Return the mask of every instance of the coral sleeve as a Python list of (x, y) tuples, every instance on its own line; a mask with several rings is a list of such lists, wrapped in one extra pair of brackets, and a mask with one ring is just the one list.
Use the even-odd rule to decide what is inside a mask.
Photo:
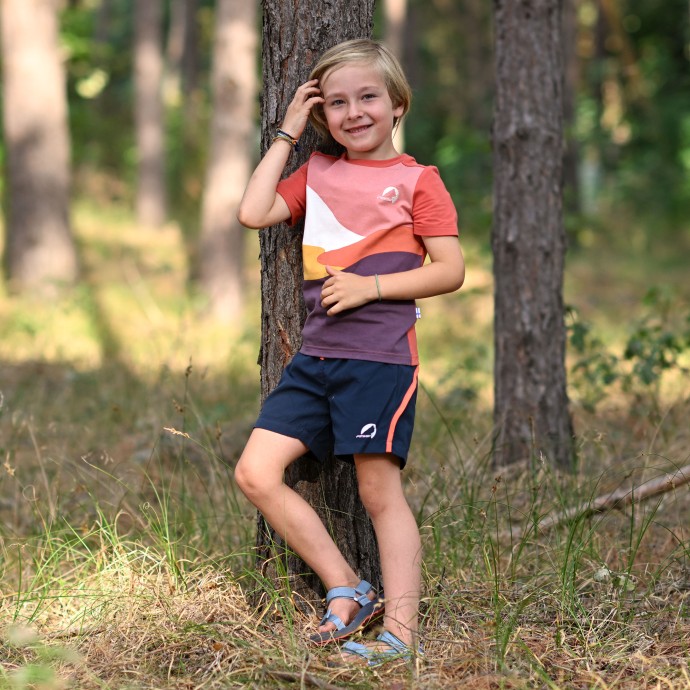
[(416, 186), (413, 198), (413, 230), (416, 235), (425, 236), (458, 236), (458, 221), (457, 212), (450, 195), (441, 178), (437, 168), (429, 165), (420, 176)]

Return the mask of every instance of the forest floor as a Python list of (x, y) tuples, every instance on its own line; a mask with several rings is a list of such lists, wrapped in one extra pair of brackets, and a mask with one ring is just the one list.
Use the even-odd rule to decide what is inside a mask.
[[(256, 238), (248, 234), (245, 313), (227, 327), (203, 317), (203, 302), (188, 291), (189, 263), (179, 229), (141, 232), (126, 215), (80, 207), (76, 219), (84, 281), (62, 299), (50, 301), (0, 295), (0, 688), (424, 688), (512, 688), (690, 689), (690, 484), (616, 510), (591, 515), (586, 509), (596, 497), (624, 487), (631, 490), (690, 463), (690, 343), (683, 344), (690, 313), (690, 286), (681, 257), (618, 251), (594, 244), (574, 250), (568, 260), (565, 294), (569, 327), (579, 338), (569, 352), (570, 392), (579, 456), (574, 473), (560, 473), (541, 458), (500, 471), (491, 467), (492, 411), (492, 287), (490, 255), (478, 242), (465, 242), (469, 275), (461, 293), (423, 303), (419, 335), (423, 363), (415, 439), (404, 481), (424, 542), (423, 659), (376, 669), (328, 666), (329, 650), (310, 649), (304, 642), (322, 611), (308, 615), (294, 608), (288, 581), (278, 590), (253, 569), (254, 512), (233, 486), (232, 471), (259, 405), (259, 294)], [(542, 517), (578, 509), (553, 529), (539, 529)], [(263, 592), (263, 607), (250, 605)]]

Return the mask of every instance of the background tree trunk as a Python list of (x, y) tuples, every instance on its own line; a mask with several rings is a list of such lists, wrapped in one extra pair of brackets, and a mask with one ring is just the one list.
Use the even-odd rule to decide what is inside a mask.
[(6, 152), (6, 237), (5, 266), (10, 289), (45, 291), (60, 282), (72, 282), (77, 276), (77, 261), (69, 219), (70, 173), (70, 142), (68, 129), (65, 78), (58, 41), (58, 2), (42, 0), (2, 0), (0, 19), (2, 28), (3, 72), (3, 115)]
[(136, 213), (138, 222), (148, 227), (160, 227), (167, 219), (167, 200), (165, 166), (165, 130), (162, 85), (164, 64), (162, 46), (163, 0), (135, 0), (135, 36), (134, 57), (135, 79), (135, 122), (138, 159), (138, 177), (136, 193)]
[[(405, 65), (405, 42), (407, 18), (407, 0), (384, 0), (383, 6), (384, 16), (384, 42), (403, 65)], [(400, 121), (394, 133), (394, 144), (398, 152), (405, 152), (404, 121)]]
[[(302, 0), (297, 3), (285, 3), (281, 0), (263, 0), (263, 38), (262, 153), (267, 150), (298, 85), (304, 82), (319, 56), (329, 47), (344, 40), (371, 36), (374, 0), (336, 0), (330, 4), (317, 0)], [(292, 229), (282, 224), (260, 232), (262, 287), (262, 344), (260, 356), (262, 396), (266, 396), (278, 382), (285, 365), (301, 345), (301, 329), (305, 316), (301, 290), (303, 279), (301, 253), (302, 225)], [(322, 465), (304, 457), (292, 465), (286, 475), (286, 481), (314, 506), (330, 529), (345, 557), (360, 575), (380, 589), (381, 580), (378, 553), (373, 529), (358, 496), (354, 466), (333, 460)], [(259, 563), (266, 576), (282, 588), (279, 576), (287, 569), (290, 588), (297, 596), (297, 605), (302, 598), (312, 603), (323, 595), (321, 584), (301, 560), (288, 552), (283, 556), (287, 564), (276, 566), (276, 548), (281, 541), (259, 515), (257, 541)], [(316, 133), (309, 127), (302, 137), (300, 151), (292, 156), (285, 173), (291, 172), (304, 163), (317, 144)]]
[(218, 0), (216, 5), (215, 34), (213, 61), (213, 110), (210, 152), (203, 199), (199, 258), (201, 283), (205, 293), (209, 298), (213, 315), (227, 322), (238, 318), (243, 306), (244, 229), (236, 219), (237, 208), (251, 171), (253, 145), (254, 117), (257, 76), (257, 0)]
[(495, 422), (498, 430), (494, 461), (500, 466), (540, 453), (564, 468), (573, 465), (573, 429), (568, 407), (565, 366), (565, 334), (562, 292), (565, 239), (562, 216), (563, 109), (562, 102), (563, 74), (561, 52), (561, 0), (495, 0), (497, 85), (494, 132), (494, 223), (492, 239), (495, 281)]
[(563, 0), (563, 50), (564, 72), (563, 101), (565, 140), (565, 149), (563, 165), (564, 195), (565, 210), (572, 214), (576, 214), (580, 212), (578, 175), (579, 165), (579, 156), (578, 143), (574, 133), (576, 114), (576, 100), (579, 66), (577, 55), (578, 24), (577, 15), (577, 0)]

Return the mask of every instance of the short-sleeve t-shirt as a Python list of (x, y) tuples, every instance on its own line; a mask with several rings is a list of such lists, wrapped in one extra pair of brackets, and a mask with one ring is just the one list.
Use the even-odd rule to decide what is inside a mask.
[(386, 300), (374, 301), (330, 317), (321, 305), (320, 291), (328, 276), (326, 266), (368, 276), (408, 271), (424, 265), (426, 253), (422, 237), (458, 235), (457, 212), (435, 166), (421, 166), (410, 156), (404, 154), (389, 160), (367, 160), (340, 158), (314, 153), (303, 166), (279, 183), (277, 190), (289, 207), (292, 225), (304, 216), (305, 224), (303, 241), (304, 293), (307, 315), (303, 331), (302, 353), (319, 357), (358, 359), (416, 366), (419, 362), (415, 330), (417, 313), (415, 301)]

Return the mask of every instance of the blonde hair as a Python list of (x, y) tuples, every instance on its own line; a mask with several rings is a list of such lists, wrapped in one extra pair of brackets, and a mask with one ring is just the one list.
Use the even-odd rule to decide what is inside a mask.
[[(369, 39), (353, 39), (339, 44), (326, 51), (321, 57), (309, 75), (309, 79), (317, 79), (321, 82), (332, 71), (350, 63), (359, 62), (371, 64), (380, 71), (394, 108), (403, 107), (402, 114), (394, 119), (394, 128), (410, 108), (412, 96), (410, 85), (399, 62), (389, 49), (380, 43)], [(331, 139), (323, 107), (319, 104), (311, 109), (309, 117), (312, 124), (324, 139)]]

